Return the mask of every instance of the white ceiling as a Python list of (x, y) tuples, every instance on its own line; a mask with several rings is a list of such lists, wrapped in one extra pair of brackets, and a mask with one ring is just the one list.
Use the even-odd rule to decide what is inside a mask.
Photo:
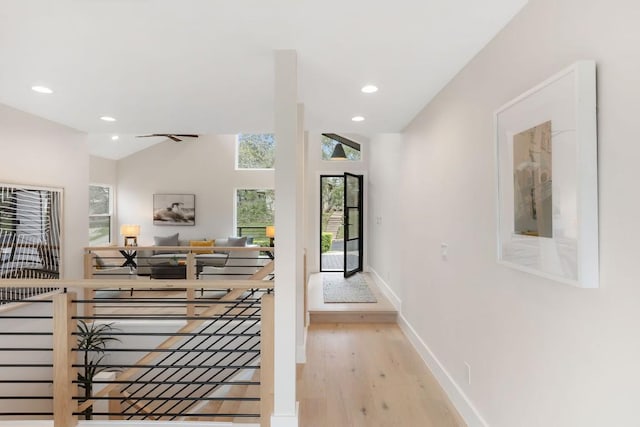
[[(132, 135), (152, 133), (210, 133), (267, 132), (273, 129), (273, 49), (295, 49), (298, 53), (300, 102), (305, 104), (307, 130), (366, 134), (401, 131), (419, 111), (525, 4), (526, 0), (66, 0), (0, 0), (0, 102), (89, 133), (92, 154), (118, 159), (155, 141), (134, 139)], [(55, 90), (53, 95), (36, 94), (29, 88), (39, 83)], [(359, 91), (368, 82), (380, 87), (379, 93), (367, 95)], [(103, 114), (118, 118), (114, 124), (98, 120)], [(366, 121), (354, 124), (350, 117), (363, 115)], [(111, 141), (111, 134), (121, 134), (120, 141)]]

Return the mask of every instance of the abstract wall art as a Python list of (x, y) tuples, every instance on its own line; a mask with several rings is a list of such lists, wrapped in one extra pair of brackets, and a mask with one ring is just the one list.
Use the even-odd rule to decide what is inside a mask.
[(62, 253), (62, 214), (63, 190), (59, 188), (40, 187), (28, 185), (6, 184), (0, 184), (0, 279), (57, 279), (61, 277)]
[(599, 286), (598, 247), (597, 131), (596, 112), (596, 67), (594, 61), (580, 61), (519, 96), (495, 112), (498, 196), (498, 262), (514, 268), (579, 287), (594, 288)]

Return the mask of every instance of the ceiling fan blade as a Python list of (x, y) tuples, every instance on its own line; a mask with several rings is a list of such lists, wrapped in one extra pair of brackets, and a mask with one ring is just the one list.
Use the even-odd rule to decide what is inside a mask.
[(137, 138), (154, 137), (165, 137), (170, 139), (176, 142), (180, 142), (183, 140), (178, 137), (191, 138), (197, 138), (200, 136), (196, 134), (168, 134), (164, 133), (166, 134), (156, 134), (144, 135), (136, 136)]

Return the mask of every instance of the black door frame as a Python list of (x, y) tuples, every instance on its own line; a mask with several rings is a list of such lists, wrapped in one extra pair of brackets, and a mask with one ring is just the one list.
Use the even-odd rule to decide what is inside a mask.
[[(343, 206), (344, 218), (343, 233), (344, 237), (343, 242), (344, 246), (343, 250), (344, 256), (343, 267), (344, 277), (346, 278), (363, 271), (363, 233), (364, 231), (362, 210), (363, 212), (363, 175), (357, 175), (346, 172), (344, 174), (344, 199)], [(348, 256), (347, 246), (350, 241), (356, 240), (356, 238), (350, 238), (349, 232), (350, 228), (349, 226), (350, 222), (349, 213), (349, 209), (357, 209), (358, 215), (358, 234), (357, 238), (358, 242), (357, 254), (358, 258), (358, 264), (353, 270), (348, 270), (348, 264), (347, 260)], [(349, 187), (347, 182), (349, 178), (353, 178), (357, 179), (358, 185), (358, 195), (357, 206), (348, 206), (348, 189)]]

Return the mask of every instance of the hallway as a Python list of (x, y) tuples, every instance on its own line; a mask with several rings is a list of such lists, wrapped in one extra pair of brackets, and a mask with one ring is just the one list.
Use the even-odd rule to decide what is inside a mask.
[(328, 323), (309, 325), (307, 345), (307, 363), (298, 367), (298, 400), (300, 404), (300, 427), (457, 427), (465, 425), (438, 384), (402, 332), (396, 324), (357, 324)]

